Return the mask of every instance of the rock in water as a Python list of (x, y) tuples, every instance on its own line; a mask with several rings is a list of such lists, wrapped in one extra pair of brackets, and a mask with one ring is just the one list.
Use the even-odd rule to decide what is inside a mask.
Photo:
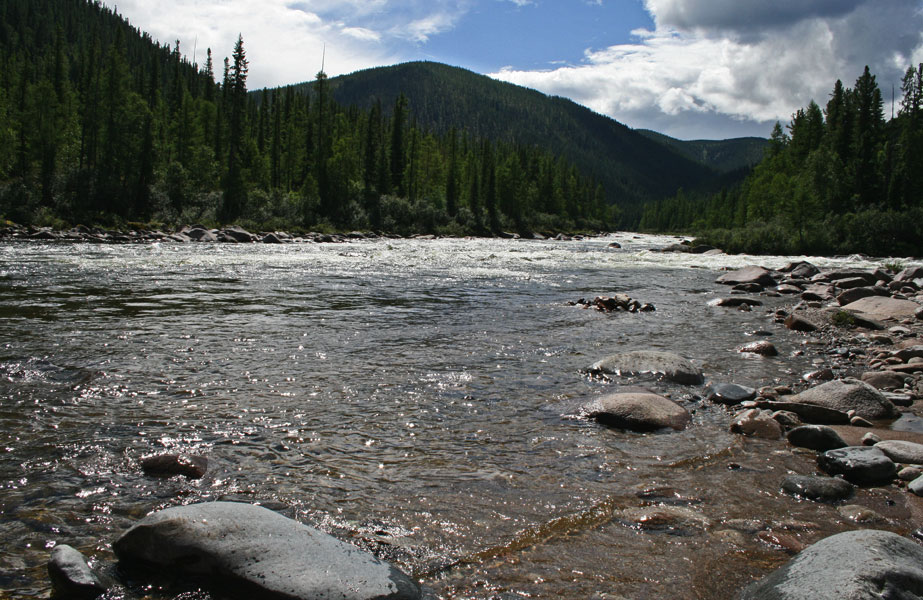
[(823, 425), (805, 425), (791, 430), (786, 436), (788, 440), (793, 446), (807, 448), (823, 452), (829, 450), (849, 446), (839, 435), (834, 429)]
[(817, 462), (821, 469), (832, 475), (842, 475), (847, 480), (858, 485), (874, 485), (885, 484), (893, 480), (897, 472), (896, 464), (877, 447), (857, 446), (830, 450), (818, 456)]
[(146, 457), (141, 460), (142, 469), (147, 475), (166, 477), (181, 475), (191, 479), (198, 479), (204, 476), (207, 470), (208, 464), (207, 458), (201, 456), (178, 454), (166, 454)]
[(792, 397), (791, 402), (815, 405), (846, 412), (854, 410), (855, 414), (865, 419), (875, 420), (884, 419), (894, 419), (900, 416), (900, 413), (891, 401), (870, 385), (855, 379), (845, 379), (831, 381), (809, 389)]
[(180, 574), (208, 576), (217, 587), (246, 588), (252, 598), (286, 600), (324, 598), (350, 600), (365, 600), (384, 598), (395, 600), (421, 598), (421, 590), (413, 580), (395, 567), (329, 535), (256, 505), (228, 502), (214, 502), (170, 508), (148, 515), (121, 536), (112, 547), (121, 561), (156, 567)]
[(738, 348), (738, 352), (755, 354), (763, 356), (777, 356), (779, 353), (775, 346), (770, 342), (764, 340), (760, 340), (746, 344)]
[(658, 351), (632, 351), (609, 356), (595, 363), (589, 367), (588, 371), (592, 373), (612, 374), (630, 376), (648, 373), (676, 383), (688, 385), (700, 385), (704, 380), (701, 370), (686, 359), (673, 353)]
[(767, 287), (775, 286), (775, 281), (770, 271), (762, 267), (756, 266), (747, 266), (735, 271), (730, 272), (718, 278), (716, 282), (722, 284), (733, 285), (747, 283), (755, 283)]
[(726, 405), (735, 405), (748, 400), (752, 400), (756, 395), (755, 389), (731, 383), (717, 383), (711, 385), (707, 393), (707, 399), (714, 402)]
[(48, 571), (55, 595), (67, 598), (94, 598), (104, 592), (105, 588), (89, 567), (83, 554), (69, 545), (59, 544), (53, 549), (48, 566)]
[(851, 498), (855, 492), (855, 486), (844, 480), (831, 477), (826, 477), (793, 475), (786, 478), (782, 484), (783, 491), (798, 497), (820, 502), (835, 502)]
[(782, 567), (742, 591), (739, 600), (879, 600), (885, 598), (912, 600), (923, 598), (923, 549), (911, 540), (890, 532), (874, 530), (860, 530), (841, 533), (824, 539), (807, 548)]
[(652, 393), (615, 393), (596, 398), (583, 407), (586, 415), (607, 426), (636, 431), (649, 431), (666, 428), (681, 430), (685, 428), (691, 420), (691, 416), (685, 408), (666, 398)]

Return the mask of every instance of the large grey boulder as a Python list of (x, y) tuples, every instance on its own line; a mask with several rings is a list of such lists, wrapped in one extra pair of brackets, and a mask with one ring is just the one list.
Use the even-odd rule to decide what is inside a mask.
[(588, 371), (592, 373), (611, 374), (627, 376), (650, 374), (676, 383), (688, 385), (697, 385), (704, 382), (702, 371), (688, 360), (676, 354), (662, 351), (631, 351), (612, 355), (601, 360), (590, 366)]
[(742, 591), (739, 600), (913, 600), (923, 598), (923, 548), (910, 540), (891, 532), (872, 530), (860, 530), (841, 533), (826, 538), (807, 548), (782, 567)]
[(900, 416), (899, 409), (878, 390), (864, 382), (854, 379), (844, 379), (831, 381), (806, 390), (790, 398), (791, 402), (820, 406), (844, 412), (854, 410), (856, 415), (869, 420), (894, 419)]
[(245, 589), (250, 597), (285, 600), (326, 598), (348, 600), (388, 599), (393, 600), (421, 598), (421, 590), (413, 580), (393, 566), (363, 551), (324, 533), (259, 506), (233, 502), (213, 502), (165, 509), (147, 516), (122, 535), (112, 547), (121, 562), (153, 567), (180, 575), (206, 576), (219, 588)]
[(584, 406), (583, 411), (587, 416), (607, 426), (636, 431), (650, 431), (667, 428), (683, 430), (691, 420), (691, 415), (685, 408), (666, 398), (652, 393), (615, 393), (595, 398)]
[(730, 272), (719, 277), (716, 282), (721, 284), (732, 285), (747, 283), (755, 283), (767, 287), (775, 286), (775, 281), (770, 271), (762, 267), (756, 266), (747, 266), (738, 270)]

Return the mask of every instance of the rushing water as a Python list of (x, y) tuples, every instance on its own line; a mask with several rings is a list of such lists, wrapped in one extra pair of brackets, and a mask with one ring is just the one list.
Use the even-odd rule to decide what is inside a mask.
[[(778, 492), (784, 474), (814, 472), (813, 460), (778, 443), (736, 438), (727, 432), (728, 411), (696, 399), (703, 389), (645, 383), (694, 409), (694, 424), (682, 433), (642, 434), (614, 431), (575, 417), (580, 403), (619, 384), (588, 379), (579, 370), (606, 354), (633, 349), (667, 349), (702, 364), (708, 379), (755, 385), (792, 382), (825, 358), (803, 338), (772, 323), (769, 313), (784, 301), (775, 299), (749, 313), (706, 305), (724, 291), (714, 283), (718, 269), (755, 262), (778, 268), (789, 258), (707, 257), (650, 252), (670, 239), (619, 235), (575, 242), (476, 240), (377, 240), (335, 245), (110, 245), (0, 244), (0, 590), (0, 598), (44, 597), (50, 588), (43, 568), (54, 543), (73, 544), (102, 565), (112, 561), (111, 542), (141, 515), (165, 506), (221, 498), (262, 503), (389, 558), (444, 598), (532, 597), (609, 598), (726, 598), (788, 557), (754, 535), (763, 526), (809, 541), (855, 526), (832, 507), (794, 500)], [(169, 451), (206, 455), (210, 470), (202, 480), (154, 479), (140, 472), (141, 457)], [(646, 314), (605, 314), (568, 305), (569, 301), (622, 291), (658, 309)], [(866, 490), (857, 499), (890, 519), (882, 526), (901, 531), (910, 525), (910, 510), (895, 490)], [(782, 357), (754, 360), (734, 351), (757, 330), (768, 330)], [(650, 507), (678, 508), (689, 518), (663, 521), (631, 516)], [(824, 266), (878, 266), (856, 259), (815, 261)], [(122, 589), (115, 594), (135, 597), (140, 591)]]

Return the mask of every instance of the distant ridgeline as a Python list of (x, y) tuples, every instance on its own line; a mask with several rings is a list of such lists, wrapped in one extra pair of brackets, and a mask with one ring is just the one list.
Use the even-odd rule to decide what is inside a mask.
[(248, 93), (248, 65), (242, 39), (222, 67), (213, 64), (210, 49), (204, 67), (188, 62), (177, 45), (162, 45), (106, 7), (88, 0), (5, 0), (0, 3), (0, 217), (24, 224), (64, 226), (79, 223), (120, 227), (132, 222), (240, 224), (253, 229), (373, 229), (396, 233), (488, 234), (503, 231), (602, 229), (637, 225), (644, 203), (675, 194), (677, 189), (712, 189), (727, 164), (746, 165), (748, 160), (723, 155), (721, 166), (713, 161), (715, 153), (689, 152), (688, 143), (637, 132), (572, 102), (436, 63), (412, 63), (365, 71), (329, 80), (321, 72), (313, 83)]
[(882, 94), (867, 66), (851, 90), (838, 81), (823, 111), (813, 100), (807, 108), (796, 111), (785, 132), (778, 122), (773, 130), (766, 156), (741, 185), (711, 195), (680, 190), (674, 197), (648, 206), (641, 219), (641, 228), (650, 231), (679, 231), (698, 234), (703, 242), (731, 251), (786, 254), (827, 254), (860, 252), (876, 256), (921, 256), (923, 248), (923, 65), (908, 68), (901, 87), (903, 95), (897, 116), (887, 122), (884, 117)]

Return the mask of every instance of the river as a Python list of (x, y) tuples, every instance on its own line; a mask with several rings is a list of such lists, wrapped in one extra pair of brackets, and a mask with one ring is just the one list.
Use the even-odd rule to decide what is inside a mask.
[[(704, 388), (645, 383), (694, 410), (693, 426), (682, 432), (643, 434), (611, 430), (575, 416), (587, 398), (615, 389), (617, 384), (590, 379), (579, 371), (603, 356), (624, 350), (657, 349), (678, 352), (703, 367), (707, 379), (755, 386), (791, 383), (828, 360), (823, 347), (772, 322), (771, 313), (791, 300), (770, 297), (751, 313), (707, 306), (727, 290), (714, 283), (720, 269), (754, 263), (781, 268), (791, 257), (706, 256), (652, 252), (674, 238), (617, 234), (567, 242), (481, 239), (364, 240), (341, 244), (263, 245), (174, 244), (104, 245), (0, 243), (0, 589), (2, 598), (46, 597), (50, 588), (45, 571), (49, 549), (59, 542), (76, 546), (101, 566), (112, 561), (111, 542), (143, 514), (167, 506), (222, 498), (261, 503), (389, 558), (443, 598), (732, 598), (739, 588), (787, 560), (787, 553), (760, 540), (757, 530), (771, 528), (807, 542), (856, 526), (831, 506), (795, 500), (778, 491), (785, 474), (814, 472), (813, 459), (780, 443), (740, 438), (727, 432), (730, 412), (700, 400)], [(151, 478), (140, 471), (142, 456), (183, 451), (208, 457), (208, 474), (200, 480)], [(856, 501), (884, 514), (886, 528), (905, 533), (912, 521), (898, 491), (863, 489)], [(656, 312), (607, 314), (568, 305), (569, 301), (617, 292), (654, 304)], [(734, 350), (765, 330), (782, 355), (755, 359)], [(687, 520), (631, 519), (632, 511), (665, 506), (685, 509)], [(857, 258), (811, 260), (821, 267), (876, 267), (881, 263)], [(172, 597), (156, 590), (119, 589), (113, 597)]]

